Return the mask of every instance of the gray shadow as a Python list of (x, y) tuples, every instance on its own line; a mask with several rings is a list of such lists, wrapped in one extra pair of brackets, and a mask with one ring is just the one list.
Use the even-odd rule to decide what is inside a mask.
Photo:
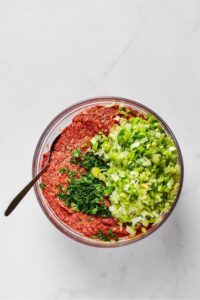
[[(75, 299), (122, 299), (172, 297), (180, 296), (181, 291), (180, 282), (187, 269), (184, 262), (185, 256), (190, 250), (190, 236), (187, 236), (188, 232), (185, 228), (185, 221), (188, 217), (188, 213), (184, 205), (184, 200), (187, 196), (187, 190), (181, 197), (173, 213), (168, 219), (155, 233), (144, 239), (131, 245), (114, 249), (105, 249), (89, 247), (68, 239), (63, 236), (59, 244), (58, 255), (62, 255), (64, 264), (67, 256), (67, 260), (72, 259), (74, 268), (78, 270), (71, 279), (72, 283), (83, 279), (84, 283), (81, 288), (72, 289), (62, 286), (59, 290), (59, 294), (55, 299), (61, 299), (65, 296)], [(60, 239), (55, 231), (55, 240)], [(66, 273), (70, 272), (66, 264)]]

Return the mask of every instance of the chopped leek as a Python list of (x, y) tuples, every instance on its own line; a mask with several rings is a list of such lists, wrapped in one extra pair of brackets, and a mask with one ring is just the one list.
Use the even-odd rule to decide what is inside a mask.
[(128, 120), (121, 118), (120, 124), (113, 127), (108, 136), (102, 135), (95, 136), (91, 141), (91, 146), (95, 154), (108, 165), (107, 169), (100, 167), (93, 167), (92, 172), (93, 176), (104, 182), (106, 186), (111, 192), (109, 199), (111, 203), (110, 212), (121, 224), (128, 223), (127, 230), (130, 234), (135, 235), (135, 229), (139, 226), (145, 228), (152, 224), (160, 222), (164, 213), (169, 210), (175, 199), (179, 184), (180, 168), (178, 162), (178, 156), (177, 149), (171, 137), (167, 135), (156, 118), (147, 114), (146, 119), (135, 117)]

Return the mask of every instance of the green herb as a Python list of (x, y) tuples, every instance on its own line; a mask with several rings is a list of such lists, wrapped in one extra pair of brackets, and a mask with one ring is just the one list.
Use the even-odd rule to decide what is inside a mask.
[(62, 190), (62, 185), (61, 184), (57, 184), (59, 185), (57, 186), (59, 190)]
[(99, 157), (94, 155), (93, 153), (89, 152), (87, 152), (83, 159), (82, 166), (87, 170), (91, 170), (93, 167), (97, 167), (105, 169), (107, 168), (107, 164)]
[(76, 175), (76, 171), (72, 170), (73, 171), (69, 171), (68, 174), (69, 178), (71, 179)]
[(82, 151), (81, 153), (80, 149), (76, 149), (71, 152), (72, 156), (76, 158), (80, 158), (82, 155)]
[(83, 167), (87, 170), (91, 170), (93, 167), (97, 167), (105, 169), (107, 168), (107, 164), (100, 158), (97, 156), (95, 156), (92, 152), (88, 152), (84, 155), (86, 156), (79, 157), (75, 159), (71, 159), (71, 163), (72, 162), (79, 165)]
[(62, 168), (58, 171), (62, 174), (66, 174), (70, 171), (69, 170), (65, 168)]
[(107, 230), (107, 234), (104, 234), (100, 228), (97, 233), (97, 235), (96, 233), (93, 237), (97, 238), (103, 241), (111, 241), (113, 239), (116, 243), (119, 240), (117, 235), (113, 233), (111, 229)]
[(103, 241), (111, 241), (110, 237), (104, 234), (100, 228), (97, 233), (97, 234), (94, 235), (94, 237), (99, 239)]
[(119, 239), (117, 235), (113, 233), (112, 232), (112, 237), (115, 241), (115, 242), (119, 241)]
[(112, 229), (108, 229), (110, 230), (107, 230), (108, 235), (113, 239), (116, 241), (120, 240), (119, 239), (118, 236), (114, 233), (113, 233)]
[(42, 190), (43, 189), (47, 186), (43, 183), (40, 183), (39, 186)]
[(101, 203), (102, 199), (104, 196), (104, 192), (105, 188), (101, 181), (96, 178), (90, 173), (84, 175), (80, 178), (74, 178), (71, 182), (70, 186), (66, 190), (61, 193), (57, 194), (58, 198), (64, 200), (68, 206), (76, 206), (77, 210), (81, 211), (81, 212), (93, 215), (98, 215), (103, 217), (107, 217), (111, 216), (109, 209), (104, 203)]
[(65, 201), (66, 204), (69, 205), (67, 200), (66, 197), (65, 193), (63, 191), (58, 193), (57, 192), (57, 197), (61, 200)]

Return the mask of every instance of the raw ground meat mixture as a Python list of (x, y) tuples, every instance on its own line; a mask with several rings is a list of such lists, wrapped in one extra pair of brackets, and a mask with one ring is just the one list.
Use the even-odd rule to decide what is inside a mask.
[[(58, 199), (57, 194), (59, 191), (58, 184), (62, 184), (62, 188), (67, 188), (69, 184), (66, 180), (67, 176), (66, 174), (62, 174), (58, 171), (62, 168), (76, 171), (76, 177), (79, 177), (87, 171), (82, 167), (70, 162), (71, 156), (71, 151), (79, 147), (84, 154), (90, 146), (90, 142), (91, 138), (100, 132), (108, 134), (113, 125), (117, 122), (114, 118), (119, 114), (118, 106), (107, 107), (103, 106), (95, 106), (82, 112), (75, 117), (70, 125), (65, 128), (55, 146), (49, 166), (42, 177), (42, 182), (45, 186), (43, 193), (53, 211), (61, 221), (74, 230), (86, 236), (90, 237), (96, 234), (99, 229), (105, 234), (109, 228), (119, 237), (129, 236), (124, 227), (122, 229), (113, 217), (104, 218), (73, 211), (73, 208), (67, 206), (63, 201)], [(42, 162), (42, 166), (45, 164), (48, 154), (45, 154)]]

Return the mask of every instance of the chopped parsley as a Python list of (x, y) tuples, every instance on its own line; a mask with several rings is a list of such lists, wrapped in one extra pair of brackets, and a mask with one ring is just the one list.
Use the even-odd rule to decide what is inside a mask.
[(76, 175), (76, 171), (72, 170), (73, 171), (69, 171), (68, 174), (69, 178), (71, 179)]
[(103, 241), (109, 241), (114, 240), (116, 243), (119, 239), (117, 235), (113, 233), (111, 229), (107, 230), (107, 234), (104, 234), (102, 230), (100, 228), (97, 233), (98, 234), (93, 235), (94, 238), (97, 238)]
[(85, 168), (89, 173), (83, 175), (79, 178), (75, 178), (76, 172), (75, 170), (68, 170), (64, 168), (60, 169), (60, 173), (69, 175), (66, 181), (71, 184), (64, 190), (61, 188), (59, 188), (58, 198), (64, 201), (69, 206), (73, 207), (76, 211), (80, 211), (87, 214), (96, 215), (104, 217), (110, 217), (111, 213), (108, 206), (106, 206), (103, 200), (103, 197), (108, 195), (108, 189), (106, 189), (105, 184), (101, 180), (101, 178), (95, 178), (92, 173), (92, 169), (95, 167), (106, 171), (107, 166), (105, 162), (97, 156), (90, 152), (87, 152), (84, 156), (80, 149), (76, 149), (71, 152), (72, 157), (70, 162), (81, 166)]
[(59, 199), (64, 200), (66, 204), (72, 207), (81, 212), (93, 215), (98, 215), (104, 217), (110, 217), (111, 215), (109, 209), (105, 204), (101, 202), (104, 196), (105, 192), (105, 187), (103, 183), (98, 179), (94, 177), (91, 173), (87, 173), (80, 178), (75, 178), (71, 180), (71, 184), (64, 191), (60, 191), (57, 195)]
[(65, 168), (62, 168), (58, 171), (62, 174), (66, 174), (70, 171), (69, 170)]
[(76, 149), (71, 152), (72, 156), (76, 158), (80, 158), (82, 155), (82, 153), (80, 149)]
[(47, 186), (43, 183), (40, 183), (39, 186), (42, 190)]
[(57, 186), (59, 190), (62, 190), (62, 185), (61, 184), (57, 184), (59, 185)]
[[(94, 167), (98, 167), (102, 169), (107, 169), (107, 165), (102, 159), (97, 156), (96, 156), (91, 152), (87, 152), (83, 157), (82, 153), (80, 156), (76, 156), (76, 158), (72, 158), (71, 161), (72, 162), (79, 165), (83, 167), (87, 170), (89, 171), (90, 170)], [(73, 150), (76, 151), (78, 150)]]

